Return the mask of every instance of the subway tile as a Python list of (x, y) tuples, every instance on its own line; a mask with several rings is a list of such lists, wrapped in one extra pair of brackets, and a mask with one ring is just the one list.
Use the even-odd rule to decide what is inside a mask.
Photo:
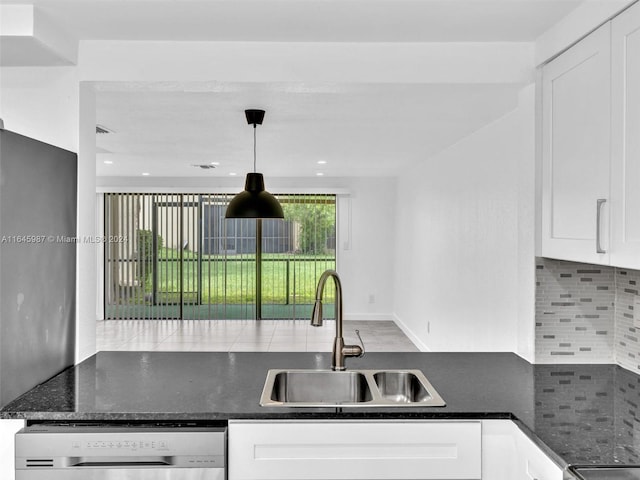
[(563, 346), (563, 348), (574, 353), (572, 360), (596, 363), (617, 363), (626, 368), (636, 371), (640, 369), (640, 341), (633, 324), (633, 300), (640, 292), (640, 271), (538, 258), (536, 262), (536, 363), (563, 363), (562, 358), (571, 355), (562, 355), (553, 342), (572, 343), (571, 347)]

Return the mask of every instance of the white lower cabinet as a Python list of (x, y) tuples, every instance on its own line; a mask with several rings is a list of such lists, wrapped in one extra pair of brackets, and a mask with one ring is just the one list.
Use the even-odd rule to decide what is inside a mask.
[(409, 421), (403, 422), (363, 421), (229, 421), (229, 480), (246, 480), (361, 479), (366, 480), (381, 479), (478, 480), (482, 479), (481, 460), (481, 421)]
[(482, 422), (482, 480), (563, 480), (563, 469), (553, 461), (510, 420), (488, 420)]
[(553, 461), (510, 420), (455, 421), (229, 421), (229, 480), (326, 480), (330, 479), (355, 480), (393, 479), (452, 480), (563, 480), (563, 469)]
[(26, 422), (21, 419), (0, 419), (0, 479), (9, 480), (15, 480), (15, 436), (16, 432), (25, 426)]

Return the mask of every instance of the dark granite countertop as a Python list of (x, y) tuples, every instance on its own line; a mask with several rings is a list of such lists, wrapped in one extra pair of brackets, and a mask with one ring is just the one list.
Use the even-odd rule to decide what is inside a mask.
[(363, 359), (348, 359), (348, 368), (421, 369), (447, 403), (446, 407), (370, 408), (303, 408), (261, 407), (258, 403), (267, 370), (273, 368), (299, 368), (326, 369), (330, 364), (329, 353), (100, 352), (74, 367), (70, 368), (12, 402), (0, 411), (0, 418), (20, 418), (32, 421), (82, 422), (87, 421), (225, 421), (230, 419), (405, 418), (512, 419), (561, 464), (640, 464), (640, 376), (613, 365), (532, 365), (511, 353), (368, 353)]

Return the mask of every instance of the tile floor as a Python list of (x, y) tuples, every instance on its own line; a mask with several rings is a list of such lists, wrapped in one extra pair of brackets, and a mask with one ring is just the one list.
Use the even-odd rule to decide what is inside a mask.
[[(335, 321), (325, 321), (323, 327), (311, 327), (309, 320), (263, 320), (259, 322), (247, 320), (195, 320), (191, 321), (167, 320), (110, 320), (97, 322), (97, 350), (213, 351), (307, 351), (318, 352), (331, 351), (335, 330)], [(420, 351), (393, 321), (344, 321), (344, 335), (347, 344), (358, 343), (354, 330), (359, 329), (367, 351)]]

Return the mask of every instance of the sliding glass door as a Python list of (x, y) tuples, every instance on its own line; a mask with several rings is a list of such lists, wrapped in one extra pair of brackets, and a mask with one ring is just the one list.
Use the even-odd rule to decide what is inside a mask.
[[(284, 220), (224, 219), (224, 213), (232, 195), (188, 194), (105, 194), (105, 233), (108, 240), (105, 250), (105, 319), (289, 319), (310, 317), (317, 280), (326, 268), (335, 268), (336, 207), (334, 195), (278, 195), (286, 215)], [(331, 302), (332, 289), (327, 289), (327, 301)]]
[[(285, 214), (285, 221), (263, 220), (262, 277), (262, 318), (310, 318), (315, 296), (315, 291), (318, 279), (325, 269), (336, 269), (336, 207), (334, 195), (284, 195), (278, 197)], [(332, 303), (333, 288), (326, 288), (325, 293), (325, 302)], [(325, 308), (326, 313), (330, 315), (333, 309)]]

